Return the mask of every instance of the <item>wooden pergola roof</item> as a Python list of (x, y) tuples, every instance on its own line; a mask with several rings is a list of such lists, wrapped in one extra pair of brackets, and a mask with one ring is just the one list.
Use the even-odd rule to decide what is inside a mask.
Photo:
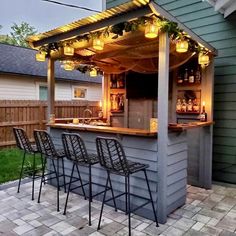
[(109, 26), (134, 19), (139, 17), (154, 14), (160, 17), (160, 15), (170, 21), (176, 22), (180, 28), (186, 32), (191, 38), (199, 43), (216, 55), (217, 53), (216, 49), (206, 42), (192, 31), (180, 22), (174, 17), (154, 2), (151, 0), (132, 0), (128, 2), (112, 8), (106, 10), (102, 12), (85, 18), (71, 23), (57, 28), (47, 32), (36, 35), (30, 36), (28, 40), (32, 48), (38, 48), (42, 46), (57, 42), (63, 41), (75, 38), (80, 35), (98, 30), (103, 28)]

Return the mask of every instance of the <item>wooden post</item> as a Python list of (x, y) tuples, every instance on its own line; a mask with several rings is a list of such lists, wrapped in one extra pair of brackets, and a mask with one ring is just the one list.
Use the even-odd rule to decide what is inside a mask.
[(159, 57), (158, 80), (158, 140), (158, 194), (157, 198), (158, 198), (157, 202), (158, 208), (157, 213), (158, 211), (158, 218), (160, 223), (165, 223), (167, 218), (167, 153), (168, 131), (168, 105), (169, 83), (169, 39), (167, 33), (161, 33), (159, 37)]
[(47, 101), (48, 105), (47, 120), (49, 120), (50, 116), (50, 114), (55, 114), (55, 84), (54, 69), (55, 65), (54, 64), (54, 60), (50, 57), (49, 56), (48, 63), (47, 75), (48, 93), (48, 99)]

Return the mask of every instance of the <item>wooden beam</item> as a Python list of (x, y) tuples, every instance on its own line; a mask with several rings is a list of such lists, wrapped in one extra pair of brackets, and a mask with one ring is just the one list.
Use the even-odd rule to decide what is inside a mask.
[(158, 175), (158, 201), (157, 199), (158, 205), (158, 218), (161, 223), (165, 223), (167, 218), (167, 153), (168, 131), (168, 105), (169, 83), (169, 39), (167, 33), (161, 33), (159, 37), (159, 57), (158, 80), (158, 105), (157, 109), (158, 113), (158, 171), (157, 169)]
[(62, 41), (71, 38), (90, 32), (98, 30), (102, 28), (116, 24), (122, 22), (128, 21), (148, 14), (152, 13), (151, 8), (147, 5), (137, 9), (135, 11), (122, 13), (123, 14), (118, 14), (112, 17), (99, 21), (98, 22), (83, 26), (80, 27), (67, 32), (65, 32), (42, 39), (38, 41), (33, 42), (33, 47), (36, 48), (50, 43)]
[(54, 76), (55, 65), (54, 61), (50, 56), (48, 60), (47, 76), (48, 94), (47, 103), (48, 101), (48, 110), (47, 115), (48, 113), (47, 120), (49, 120), (51, 114), (55, 114), (55, 74)]
[(206, 48), (210, 50), (214, 55), (217, 55), (217, 50), (209, 44), (202, 39), (201, 37), (196, 34), (191, 30), (188, 28), (176, 18), (168, 12), (158, 5), (156, 3), (152, 2), (148, 4), (152, 10), (154, 14), (162, 16), (170, 21), (172, 21), (178, 23), (179, 28), (181, 29), (189, 35), (194, 40), (201, 44)]

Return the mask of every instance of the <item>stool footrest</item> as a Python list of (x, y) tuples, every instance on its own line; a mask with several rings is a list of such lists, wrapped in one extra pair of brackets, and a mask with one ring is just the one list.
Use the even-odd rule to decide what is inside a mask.
[[(131, 210), (130, 209), (130, 213), (134, 212), (146, 205), (152, 202), (151, 201), (151, 200), (147, 198), (134, 194), (130, 193), (131, 196), (137, 197), (141, 199), (146, 201), (146, 202), (135, 208)], [(121, 193), (121, 194), (114, 196), (114, 198), (112, 197), (104, 201), (104, 203), (108, 202), (112, 200), (120, 197), (126, 194), (127, 193)], [(111, 189), (112, 188), (108, 187), (107, 190)]]

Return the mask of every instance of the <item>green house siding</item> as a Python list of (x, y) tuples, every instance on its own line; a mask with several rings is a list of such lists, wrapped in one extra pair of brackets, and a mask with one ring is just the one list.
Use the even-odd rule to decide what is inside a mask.
[[(213, 161), (213, 177), (215, 180), (224, 181), (236, 184), (236, 17), (234, 16), (224, 19), (223, 15), (215, 11), (211, 5), (201, 0), (155, 0), (155, 2), (175, 17), (203, 39), (218, 50), (218, 55), (215, 59), (215, 63), (214, 114), (215, 125), (214, 126)], [(125, 0), (107, 0), (107, 8), (126, 2)]]

